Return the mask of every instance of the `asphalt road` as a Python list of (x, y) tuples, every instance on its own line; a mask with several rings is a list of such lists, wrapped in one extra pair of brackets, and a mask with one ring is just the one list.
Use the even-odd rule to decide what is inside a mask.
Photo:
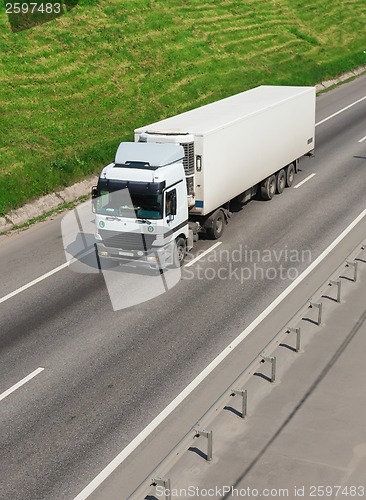
[[(213, 453), (211, 462), (204, 460), (208, 441), (203, 437), (193, 439), (194, 432), (189, 433), (190, 442), (183, 448), (175, 465), (165, 467), (159, 464), (158, 471), (145, 474), (150, 480), (145, 486), (149, 499), (164, 498), (161, 487), (149, 487), (152, 477), (169, 477), (172, 499), (207, 498), (226, 500), (236, 498), (256, 499), (260, 497), (290, 499), (300, 497), (305, 500), (323, 497), (333, 498), (364, 497), (366, 488), (366, 451), (365, 434), (366, 404), (362, 382), (366, 374), (365, 358), (366, 310), (366, 249), (357, 254), (358, 270), (357, 282), (341, 278), (342, 288), (341, 304), (335, 301), (334, 286), (315, 296), (323, 303), (321, 326), (308, 321), (315, 311), (307, 310), (297, 322), (293, 319), (290, 324), (301, 328), (301, 346), (299, 352), (294, 352), (295, 336), (290, 333), (271, 353), (276, 359), (276, 376), (273, 384), (263, 374), (270, 374), (270, 363), (259, 366), (256, 371), (257, 375), (234, 385), (247, 390), (247, 415), (243, 421), (236, 412), (241, 412), (241, 398), (231, 397), (226, 390), (226, 402), (217, 406), (213, 418), (199, 418), (201, 426), (213, 432)], [(144, 496), (141, 490), (134, 495), (124, 493), (133, 482), (127, 477), (124, 463), (114, 475), (108, 477), (90, 499), (118, 499), (141, 500)], [(366, 219), (354, 231), (350, 231), (337, 247), (337, 251), (345, 252), (344, 243), (355, 245), (359, 249), (360, 233), (366, 238)], [(284, 318), (291, 295), (276, 308), (277, 314), (268, 315), (272, 328), (279, 311)], [(168, 430), (166, 425), (154, 443), (156, 447)], [(327, 257), (316, 269), (316, 276), (327, 264)], [(230, 353), (230, 365), (235, 357), (243, 357), (243, 353)], [(266, 329), (262, 322), (257, 331)], [(342, 266), (341, 276), (348, 274)]]
[[(102, 274), (82, 274), (65, 268), (29, 288), (0, 303), (0, 419), (2, 431), (0, 441), (0, 499), (72, 499), (218, 354), (291, 283), (292, 279), (309, 265), (365, 208), (366, 162), (366, 141), (359, 142), (366, 134), (366, 99), (316, 127), (316, 157), (302, 159), (295, 183), (305, 180), (310, 174), (317, 174), (296, 189), (290, 188), (270, 202), (253, 201), (234, 214), (216, 251), (190, 267), (184, 267), (180, 282), (168, 292), (139, 305), (114, 311)], [(60, 226), (61, 216), (16, 235), (0, 238), (0, 298), (19, 288), (65, 262)], [(364, 97), (366, 80), (365, 76), (317, 98), (317, 122)], [(254, 276), (254, 262), (249, 262), (245, 251), (256, 250), (265, 276)], [(45, 369), (10, 394), (2, 398), (6, 391), (39, 367)], [(228, 254), (233, 267), (246, 269), (243, 279), (240, 273), (230, 275), (218, 269), (229, 269)], [(195, 246), (195, 253), (209, 248), (213, 242), (203, 240)], [(234, 251), (241, 250), (242, 262), (234, 262)], [(269, 267), (277, 270), (275, 280), (272, 271), (267, 274)], [(278, 268), (282, 263), (284, 271), (280, 278)], [(120, 293), (130, 294), (128, 288)]]

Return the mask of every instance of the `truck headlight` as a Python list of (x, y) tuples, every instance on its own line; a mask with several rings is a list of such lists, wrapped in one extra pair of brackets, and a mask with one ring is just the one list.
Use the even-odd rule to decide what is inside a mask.
[(159, 260), (159, 256), (157, 255), (148, 255), (147, 257), (147, 261), (150, 262), (158, 262)]

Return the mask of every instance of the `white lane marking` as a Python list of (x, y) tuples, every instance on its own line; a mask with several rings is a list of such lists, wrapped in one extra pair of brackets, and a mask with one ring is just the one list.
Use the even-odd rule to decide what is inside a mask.
[(145, 440), (173, 411), (241, 342), (293, 291), (316, 267), (319, 263), (325, 259), (328, 255), (366, 215), (366, 209), (333, 241), (314, 262), (271, 303), (249, 326), (208, 365), (186, 388), (155, 418), (89, 483), (73, 500), (86, 500), (114, 470)]
[[(84, 257), (93, 252), (94, 252), (94, 248), (88, 249), (77, 258), (73, 257), (70, 261), (63, 264), (57, 267), (41, 276), (37, 278), (8, 294), (0, 298), (0, 304), (6, 301), (24, 291), (38, 283), (64, 269), (74, 262)], [(205, 256), (208, 253), (221, 244), (223, 242), (218, 242), (191, 261), (184, 266), (188, 267), (191, 266), (198, 260)]]
[(366, 136), (363, 137), (363, 138), (358, 141), (360, 143), (366, 140)]
[[(64, 263), (66, 264), (61, 265), (40, 277), (25, 285), (5, 296), (0, 299), (0, 303), (5, 302), (5, 301), (41, 281), (63, 269), (69, 265), (69, 263)], [(357, 104), (365, 99), (366, 99), (366, 95), (358, 100), (343, 108), (317, 123), (314, 125), (316, 126), (320, 125), (330, 119)], [(189, 263), (185, 266), (188, 267), (196, 261), (194, 260)], [(358, 142), (361, 142), (366, 139), (366, 135), (365, 138)], [(298, 183), (297, 187), (300, 185)], [(212, 248), (216, 247), (214, 245)]]
[(208, 249), (188, 263), (184, 265), (186, 266), (183, 267), (189, 267), (206, 255), (222, 243), (221, 241), (219, 242), (218, 242), (213, 245)]
[(37, 278), (23, 286), (17, 289), (1, 298), (0, 299), (0, 303), (2, 303), (6, 301), (20, 293), (40, 282), (54, 274), (65, 268), (69, 266), (69, 265), (68, 261), (41, 276)]
[(297, 189), (298, 188), (309, 180), (317, 174), (313, 173), (311, 174), (303, 180), (296, 185), (295, 184), (294, 189)]
[(38, 368), (20, 381), (4, 392), (0, 395), (0, 401), (7, 397), (9, 395), (37, 375), (45, 369), (43, 368)]
[(314, 125), (317, 126), (318, 126), (341, 113), (357, 104), (362, 101), (366, 99), (366, 96), (365, 96), (345, 107), (329, 116), (319, 122)]
[(35, 279), (21, 287), (0, 298), (0, 304), (6, 301), (22, 292), (38, 283), (51, 276), (64, 269), (73, 263), (88, 255), (93, 252), (94, 252), (94, 248), (90, 248), (92, 249), (88, 249), (78, 257), (74, 257), (69, 261), (59, 266), (39, 277)]

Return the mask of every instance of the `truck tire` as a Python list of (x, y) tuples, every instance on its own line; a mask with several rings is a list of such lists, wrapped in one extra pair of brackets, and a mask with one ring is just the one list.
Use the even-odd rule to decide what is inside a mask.
[(264, 180), (261, 184), (261, 195), (262, 199), (267, 200), (271, 200), (274, 196), (276, 192), (276, 177), (277, 176), (273, 175)]
[(292, 163), (288, 165), (289, 166), (285, 169), (286, 177), (286, 187), (291, 187), (293, 183), (295, 174), (295, 168), (293, 163)]
[(284, 190), (286, 186), (286, 174), (284, 170), (282, 169), (277, 173), (276, 178), (276, 188), (277, 194), (281, 194)]
[(186, 253), (186, 242), (184, 238), (179, 236), (176, 240), (176, 244), (174, 250), (173, 266), (174, 268), (178, 268), (182, 266)]
[(210, 224), (207, 228), (208, 236), (209, 234), (210, 239), (217, 239), (221, 237), (224, 231), (224, 227), (226, 222), (224, 213), (221, 209), (217, 209), (209, 219), (210, 223)]

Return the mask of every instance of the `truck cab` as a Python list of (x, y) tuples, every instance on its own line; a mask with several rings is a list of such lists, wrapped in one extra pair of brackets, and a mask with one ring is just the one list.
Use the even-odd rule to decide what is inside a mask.
[(99, 259), (133, 263), (162, 269), (171, 265), (180, 265), (186, 252), (189, 241), (187, 191), (183, 164), (184, 148), (177, 144), (135, 143), (122, 142), (119, 146), (114, 161), (102, 170), (96, 187), (92, 189), (93, 209), (95, 216), (95, 235)]

